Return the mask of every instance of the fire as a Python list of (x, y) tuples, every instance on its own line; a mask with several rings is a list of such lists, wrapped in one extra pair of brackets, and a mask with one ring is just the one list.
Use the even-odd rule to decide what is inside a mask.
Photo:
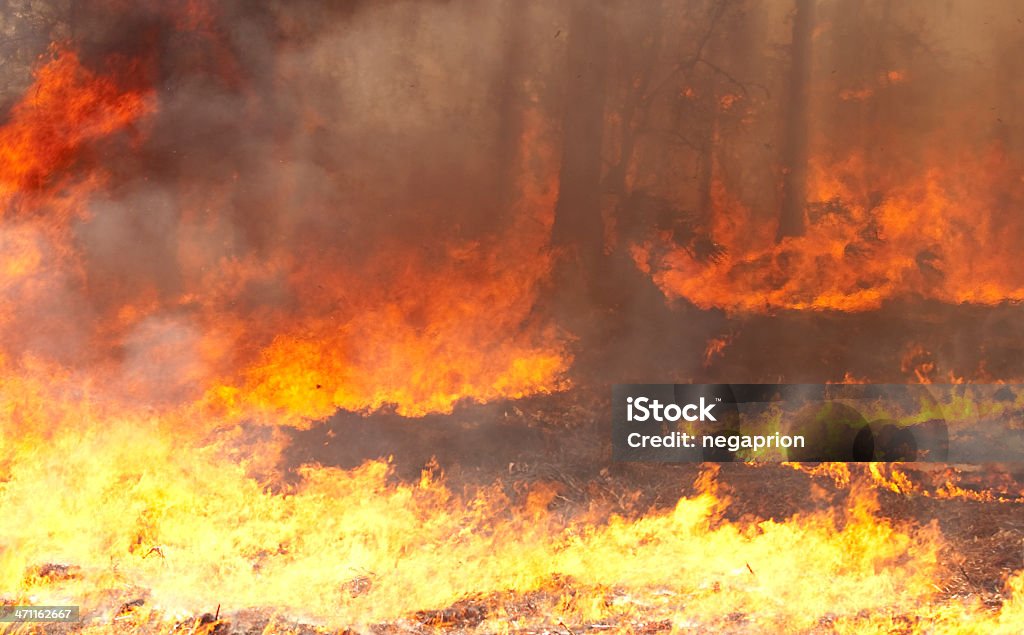
[[(288, 274), (287, 284), (300, 299), (288, 323), (268, 337), (269, 341), (233, 380), (213, 384), (204, 400), (217, 413), (271, 413), (276, 424), (322, 419), (340, 409), (368, 412), (390, 406), (403, 416), (420, 416), (433, 412), (450, 412), (462, 399), (481, 402), (563, 390), (568, 384), (564, 377), (571, 358), (565, 347), (566, 336), (551, 325), (540, 324), (532, 315), (540, 283), (548, 276), (554, 261), (546, 242), (558, 187), (549, 180), (551, 155), (534, 141), (540, 122), (533, 120), (521, 139), (524, 162), (541, 168), (522, 167), (521, 196), (512, 225), (502, 234), (479, 242), (438, 244), (438, 254), (419, 253), (402, 243), (380, 245), (379, 255), (354, 270), (329, 270), (330, 263), (298, 259), (283, 252), (276, 267), (268, 271), (243, 266), (237, 269), (241, 277)], [(216, 321), (232, 298), (215, 298), (209, 309)], [(253, 324), (237, 326), (244, 338), (253, 335)]]
[(722, 259), (698, 263), (683, 248), (661, 249), (654, 240), (633, 246), (634, 259), (642, 270), (651, 270), (654, 280), (668, 296), (685, 298), (701, 308), (719, 308), (738, 313), (790, 310), (870, 311), (889, 300), (912, 295), (953, 303), (993, 304), (1024, 300), (1024, 280), (1016, 269), (1005, 265), (1013, 259), (1022, 227), (1008, 211), (1024, 194), (1015, 175), (1020, 170), (997, 147), (987, 152), (947, 156), (922, 171), (890, 182), (858, 153), (838, 162), (817, 161), (812, 167), (806, 235), (775, 241), (775, 219), (757, 216), (718, 182), (714, 190), (714, 219), (711, 234), (727, 250)]
[[(779, 521), (728, 521), (729, 496), (717, 486), (714, 470), (703, 476), (694, 495), (681, 498), (673, 509), (617, 512), (595, 504), (567, 516), (552, 510), (553, 493), (538, 484), (522, 504), (509, 499), (498, 485), (460, 494), (446, 487), (443, 477), (427, 472), (418, 483), (394, 483), (387, 463), (373, 462), (351, 471), (309, 465), (302, 469), (300, 483), (267, 487), (225, 456), (216, 445), (195, 447), (154, 432), (169, 421), (129, 414), (75, 396), (73, 377), (5, 384), (5, 394), (20, 394), (19, 417), (60, 423), (58, 436), (21, 433), (3, 447), (4, 509), (0, 530), (8, 547), (0, 557), (0, 586), (39, 603), (77, 601), (110, 620), (117, 607), (141, 597), (146, 609), (124, 618), (130, 622), (182, 619), (193, 606), (261, 607), (303, 619), (360, 629), (465, 601), (481, 605), (482, 630), (543, 623), (552, 614), (565, 623), (639, 624), (664, 620), (678, 628), (723, 626), (739, 620), (751, 628), (813, 628), (823, 620), (847, 623), (841, 632), (871, 627), (932, 605), (944, 541), (936, 527), (898, 524), (880, 517), (871, 491), (857, 487), (848, 507), (801, 514)], [(936, 607), (926, 622), (945, 629), (973, 607)], [(536, 608), (526, 615), (512, 616), (509, 596), (534, 595)], [(39, 570), (45, 563), (74, 563), (74, 568)], [(803, 584), (807, 576), (830, 581), (826, 587)], [(801, 545), (801, 557), (793, 559), (793, 544)], [(54, 389), (66, 398), (54, 402)]]
[[(937, 527), (896, 523), (880, 516), (872, 490), (856, 479), (848, 503), (777, 520), (728, 520), (730, 500), (711, 469), (700, 478), (695, 494), (682, 497), (671, 509), (616, 511), (596, 502), (567, 515), (553, 506), (555, 491), (538, 483), (521, 503), (509, 498), (500, 485), (459, 493), (449, 488), (440, 474), (426, 472), (418, 483), (393, 482), (389, 464), (374, 461), (351, 471), (308, 465), (295, 485), (261, 483), (215, 445), (195, 446), (156, 432), (175, 421), (130, 413), (84, 397), (74, 378), (39, 368), (37, 378), (7, 379), (3, 393), (20, 395), (16, 419), (51, 422), (31, 433), (5, 431), (2, 461), (4, 514), (0, 526), (7, 548), (0, 555), (0, 587), (15, 593), (6, 600), (81, 604), (100, 625), (116, 619), (141, 628), (186, 619), (193, 607), (251, 607), (340, 627), (368, 629), (374, 624), (418, 618), (441, 623), (446, 608), (462, 603), (476, 611), (479, 632), (551, 623), (616, 625), (626, 630), (664, 622), (666, 628), (724, 628), (737, 623), (756, 630), (809, 629), (828, 622), (839, 632), (866, 632), (915, 614), (921, 631), (955, 632), (965, 618), (993, 627), (1019, 624), (1020, 579), (1010, 581), (1013, 598), (995, 615), (977, 605), (941, 602), (934, 582), (942, 577), (944, 540)], [(829, 584), (806, 585), (807, 576)], [(9, 406), (4, 422), (15, 417)]]
[(933, 383), (934, 376), (936, 371), (936, 363), (932, 354), (919, 344), (915, 344), (908, 347), (901, 359), (901, 371), (905, 374), (913, 374), (917, 383), (928, 384)]
[[(503, 220), (484, 231), (395, 238), (361, 251), (358, 239), (324, 240), (317, 224), (272, 225), (290, 244), (250, 245), (227, 229), (229, 202), (245, 193), (232, 179), (209, 190), (184, 181), (141, 200), (118, 196), (135, 186), (102, 158), (138, 147), (163, 107), (143, 67), (116, 59), (89, 61), (63, 48), (39, 69), (34, 83), (0, 130), (0, 507), (0, 603), (82, 605), (87, 632), (108, 632), (114, 623), (134, 632), (213, 631), (219, 618), (244, 622), (247, 612), (272, 616), (266, 632), (298, 631), (295, 621), (362, 632), (471, 624), (466, 630), (511, 632), (577, 624), (621, 631), (704, 630), (886, 632), (913, 616), (916, 632), (954, 632), (968, 620), (976, 632), (1012, 632), (1024, 621), (1024, 577), (1007, 576), (1007, 599), (998, 610), (942, 592), (948, 544), (938, 524), (895, 521), (880, 513), (879, 490), (907, 492), (914, 484), (880, 472), (871, 481), (823, 467), (843, 489), (839, 503), (818, 487), (815, 509), (767, 518), (739, 514), (714, 468), (671, 505), (631, 505), (629, 496), (572, 503), (546, 482), (460, 486), (432, 468), (412, 483), (400, 480), (388, 460), (371, 461), (349, 470), (309, 463), (289, 473), (279, 463), (287, 426), (303, 428), (342, 409), (367, 414), (388, 410), (405, 417), (451, 412), (465, 402), (491, 402), (556, 392), (569, 387), (570, 336), (538, 314), (539, 293), (555, 266), (550, 237), (558, 188), (556, 158), (541, 116), (527, 109), (520, 137), (516, 193)], [(827, 307), (861, 311), (909, 290), (952, 301), (993, 302), (1024, 295), (1016, 274), (986, 258), (950, 252), (950, 237), (1006, 249), (991, 225), (960, 234), (955, 222), (981, 210), (957, 208), (974, 186), (937, 172), (868, 206), (855, 178), (840, 167), (819, 172), (816, 183), (822, 200), (841, 200), (836, 212), (827, 207), (806, 236), (775, 245), (739, 230), (746, 211), (719, 187), (715, 201), (738, 212), (718, 215), (717, 236), (729, 249), (721, 262), (698, 266), (678, 252), (649, 265), (662, 288), (701, 305), (740, 310)], [(121, 220), (165, 212), (172, 273), (153, 266), (147, 252), (131, 264), (143, 273), (106, 266), (105, 255), (135, 246), (116, 230)], [(259, 202), (271, 208), (306, 193), (287, 143), (274, 146), (285, 189)], [(193, 0), (181, 3), (178, 27), (213, 33), (215, 17)], [(708, 362), (731, 343), (723, 336), (708, 343)], [(884, 240), (876, 246), (862, 232), (877, 225)], [(754, 263), (772, 262), (772, 276), (762, 277)], [(216, 614), (200, 625), (193, 616), (204, 609)], [(936, 497), (962, 495), (949, 487)]]
[[(549, 273), (553, 260), (546, 243), (557, 187), (550, 178), (551, 169), (523, 170), (520, 200), (504, 233), (469, 242), (450, 240), (424, 251), (399, 243), (386, 246), (375, 258), (351, 264), (340, 254), (295, 254), (288, 244), (271, 256), (212, 259), (194, 249), (210, 220), (198, 214), (183, 214), (180, 228), (183, 293), (172, 297), (151, 286), (111, 299), (91, 321), (63, 320), (57, 307), (45, 317), (52, 337), (93, 338), (92, 349), (136, 351), (118, 368), (105, 358), (94, 371), (116, 385), (123, 398), (166, 401), (168, 396), (204, 404), (210, 414), (236, 420), (245, 417), (297, 425), (332, 414), (340, 408), (366, 412), (388, 407), (408, 416), (450, 411), (461, 400), (483, 401), (561, 390), (570, 357), (564, 348), (565, 335), (531, 317), (538, 285)], [(18, 310), (47, 304), (46, 295), (61, 295), (70, 304), (90, 305), (89, 287), (105, 284), (102, 271), (92, 271), (75, 242), (78, 229), (106, 221), (91, 210), (104, 206), (105, 171), (89, 163), (92, 150), (122, 131), (138, 135), (157, 105), (151, 91), (124, 89), (115, 78), (86, 70), (73, 52), (58, 49), (0, 131), (0, 197), (11, 220), (4, 229), (0, 287), (7, 289), (11, 328), (23, 327)], [(234, 310), (258, 284), (295, 299), (287, 305), (267, 305), (258, 316)], [(533, 128), (524, 134), (524, 163), (542, 166), (552, 158), (532, 142)], [(207, 203), (220, 203), (216, 191)]]
[[(322, 319), (303, 319), (297, 326), (274, 336), (255, 362), (243, 370), (241, 384), (212, 388), (210, 402), (317, 419), (328, 416), (340, 408), (369, 412), (394, 403), (399, 414), (415, 416), (433, 412), (449, 412), (460, 399), (490, 400), (500, 397), (516, 397), (559, 389), (568, 358), (559, 348), (557, 332), (549, 328), (536, 335), (520, 331), (532, 308), (533, 284), (548, 266), (542, 254), (517, 268), (505, 268), (500, 262), (502, 251), (515, 248), (507, 245), (471, 245), (449, 255), (448, 264), (432, 268), (414, 256), (393, 258), (376, 266), (378, 271), (324, 276), (308, 270), (296, 274), (296, 288), (322, 287), (316, 300), (345, 308)], [(493, 312), (481, 316), (476, 306), (490, 306)], [(495, 332), (510, 334), (504, 339), (494, 339)], [(315, 306), (305, 315), (317, 315)]]
[(721, 356), (733, 339), (731, 335), (723, 335), (725, 336), (713, 337), (707, 342), (704, 355), (704, 367), (709, 366), (715, 358)]
[[(1008, 503), (1024, 503), (1024, 490), (1014, 491), (1015, 483), (1004, 474), (997, 473), (985, 479), (985, 487), (968, 487), (965, 473), (959, 468), (949, 467), (939, 470), (929, 470), (931, 474), (918, 473), (914, 474), (902, 464), (869, 463), (861, 480), (871, 483), (874, 488), (909, 497), (919, 497), (949, 500), (954, 499)], [(838, 488), (847, 489), (858, 480), (858, 475), (848, 464), (832, 463), (822, 463), (814, 466), (798, 463), (787, 463), (790, 467), (816, 478), (827, 478)]]
[(0, 130), (0, 201), (4, 202), (5, 216), (15, 213), (28, 213), (32, 205), (18, 203), (17, 196), (30, 194), (58, 182), (61, 169), (82, 158), (80, 150), (88, 143), (128, 128), (153, 108), (152, 100), (147, 91), (124, 90), (110, 77), (98, 76), (83, 68), (74, 52), (56, 47), (52, 51), (53, 58), (37, 71), (35, 84), (23, 100), (14, 106), (7, 122)]

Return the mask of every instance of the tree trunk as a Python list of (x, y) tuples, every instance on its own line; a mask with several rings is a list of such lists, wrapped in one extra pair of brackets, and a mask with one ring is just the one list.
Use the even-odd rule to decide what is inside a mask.
[(709, 119), (701, 139), (698, 161), (697, 184), (697, 202), (696, 219), (697, 225), (703, 228), (711, 226), (712, 220), (714, 171), (715, 165), (715, 155), (718, 127), (718, 115), (714, 100), (709, 106)]
[(518, 174), (521, 164), (520, 138), (523, 131), (524, 106), (526, 102), (522, 87), (525, 78), (524, 69), (524, 56), (526, 28), (526, 9), (522, 0), (504, 0), (503, 15), (505, 40), (500, 71), (496, 75), (493, 89), (499, 115), (496, 145), (496, 158), (497, 168), (494, 172), (494, 189), (505, 203), (514, 199)]
[(806, 183), (807, 176), (809, 92), (813, 22), (814, 0), (795, 0), (795, 13), (793, 18), (788, 110), (785, 121), (783, 155), (784, 176), (782, 198), (777, 238), (803, 235), (805, 227)]
[(603, 244), (603, 225), (601, 211), (602, 148), (607, 67), (606, 52), (608, 37), (604, 2), (592, 0), (573, 0), (569, 20), (569, 27), (563, 123), (563, 147), (558, 198), (552, 236), (552, 243), (563, 250), (569, 259), (565, 264), (569, 277), (581, 282), (587, 290), (592, 292), (601, 275)]

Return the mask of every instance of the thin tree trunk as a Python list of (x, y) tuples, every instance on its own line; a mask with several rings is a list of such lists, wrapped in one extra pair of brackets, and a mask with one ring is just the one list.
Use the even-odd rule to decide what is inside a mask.
[(495, 190), (506, 201), (513, 197), (521, 156), (520, 139), (524, 126), (523, 122), (525, 98), (522, 87), (524, 80), (524, 54), (526, 23), (526, 10), (523, 0), (505, 0), (504, 13), (505, 40), (501, 70), (496, 75), (494, 89), (499, 115), (496, 148), (498, 168), (495, 172)]
[(714, 178), (715, 154), (718, 126), (718, 114), (713, 101), (709, 113), (711, 119), (703, 132), (698, 166), (697, 183), (698, 191), (697, 212), (697, 222), (699, 226), (704, 227), (710, 226), (712, 219), (713, 198), (712, 193)]
[(642, 43), (638, 45), (638, 50), (646, 53), (641, 64), (636, 65), (633, 83), (619, 110), (620, 129), (619, 152), (616, 162), (610, 167), (606, 176), (606, 191), (620, 198), (627, 194), (626, 176), (632, 164), (637, 141), (637, 131), (644, 129), (650, 116), (651, 103), (647, 98), (654, 68), (661, 57), (665, 22), (663, 2), (651, 2), (644, 10), (645, 22), (642, 28)]
[(789, 99), (784, 134), (783, 159), (784, 171), (782, 200), (777, 238), (803, 235), (805, 227), (806, 183), (807, 176), (809, 93), (814, 0), (795, 0), (795, 11), (792, 30), (792, 45), (789, 84)]
[(569, 24), (563, 127), (563, 148), (558, 199), (552, 235), (553, 244), (564, 249), (571, 260), (566, 264), (578, 274), (588, 289), (592, 289), (593, 283), (600, 275), (603, 246), (603, 228), (601, 209), (602, 148), (607, 68), (606, 53), (608, 37), (604, 2), (592, 0), (573, 0)]

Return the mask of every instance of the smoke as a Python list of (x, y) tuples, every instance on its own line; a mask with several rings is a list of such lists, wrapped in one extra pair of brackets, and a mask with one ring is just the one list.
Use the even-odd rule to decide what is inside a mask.
[[(630, 247), (657, 234), (657, 222), (621, 211), (631, 191), (651, 191), (693, 222), (691, 242), (674, 257), (688, 274), (702, 245), (723, 237), (711, 219), (772, 225), (776, 209), (791, 3), (665, 3), (643, 14), (613, 3), (592, 22), (607, 31), (604, 126), (590, 137), (600, 138), (602, 177), (597, 183), (560, 182), (564, 124), (584, 103), (566, 103), (574, 69), (567, 67), (567, 40), (586, 37), (567, 8), (502, 0), (474, 3), (169, 2), (157, 4), (96, 0), (53, 13), (47, 33), (66, 34), (87, 72), (148, 96), (153, 110), (110, 133), (85, 137), (39, 187), (45, 195), (76, 200), (18, 203), (36, 210), (19, 225), (4, 226), (23, 252), (34, 240), (44, 266), (20, 290), (4, 329), (5, 350), (73, 365), (103, 364), (137, 400), (160, 402), (195, 399), (228, 413), (245, 404), (294, 410), (278, 396), (296, 386), (302, 418), (326, 416), (338, 408), (366, 411), (392, 404), (409, 414), (449, 410), (461, 399), (484, 400), (558, 389), (571, 359), (567, 335), (538, 307), (557, 262), (551, 236), (558, 193), (569, 186), (599, 188), (604, 209), (578, 218), (609, 220), (603, 250), (619, 260), (608, 281), (619, 290), (618, 324), (607, 329), (586, 302), (569, 303), (582, 317), (567, 326), (587, 339), (616, 339), (595, 366), (697, 380), (708, 335), (728, 331), (723, 315), (694, 313), (687, 329), (674, 327), (686, 301), (666, 307), (636, 269)], [(969, 248), (1013, 247), (1021, 231), (1012, 214), (1017, 100), (1013, 82), (987, 82), (976, 72), (1010, 45), (1013, 4), (993, 5), (979, 15), (957, 6), (941, 11), (926, 3), (848, 5), (821, 1), (814, 36), (812, 134), (814, 156), (863, 170), (851, 187), (861, 207), (932, 160), (934, 149), (955, 140), (961, 162), (995, 138), (1010, 158), (999, 164), (1004, 193), (978, 205), (996, 210)], [(955, 255), (946, 245), (909, 254), (926, 278)], [(1012, 79), (1015, 63), (1002, 58), (992, 73)], [(747, 207), (746, 217), (724, 207), (723, 200)], [(742, 285), (715, 293), (753, 296)], [(71, 207), (58, 222), (44, 209)], [(66, 223), (65, 235), (43, 226)], [(753, 233), (733, 226), (738, 241)], [(869, 55), (857, 54), (871, 36)]]
[[(468, 7), (444, 3), (351, 4), (329, 8), (313, 3), (206, 3), (186, 1), (156, 5), (94, 1), (75, 8), (71, 40), (56, 58), (79, 52), (84, 72), (150, 95), (153, 111), (119, 132), (79, 144), (42, 194), (81, 184), (64, 233), (51, 244), (63, 257), (50, 268), (63, 295), (30, 310), (25, 295), (16, 304), (36, 318), (66, 326), (61, 337), (20, 344), (19, 353), (53, 355), (61, 363), (104, 364), (127, 395), (150, 403), (213, 399), (215, 412), (232, 411), (251, 394), (263, 406), (303, 418), (326, 416), (339, 407), (361, 410), (395, 404), (408, 415), (448, 409), (461, 398), (482, 400), (554, 389), (569, 359), (554, 328), (532, 315), (538, 286), (550, 273), (549, 232), (555, 192), (549, 158), (554, 135), (530, 109), (542, 110), (539, 93), (517, 78), (511, 88), (498, 73), (508, 61), (502, 48), (475, 45), (500, 39), (513, 7), (499, 1)], [(518, 98), (516, 138), (510, 143), (498, 112), (503, 99)], [(296, 390), (302, 403), (284, 402), (281, 393)]]

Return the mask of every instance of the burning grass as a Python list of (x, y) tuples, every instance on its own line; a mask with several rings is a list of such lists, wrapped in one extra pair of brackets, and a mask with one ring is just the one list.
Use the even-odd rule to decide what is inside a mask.
[[(46, 391), (7, 383), (4, 393), (22, 395), (6, 417), (50, 422), (47, 427), (6, 436), (2, 454), (0, 585), (8, 603), (81, 604), (87, 631), (165, 632), (181, 624), (192, 630), (197, 612), (216, 612), (234, 628), (249, 628), (256, 618), (302, 623), (361, 632), (538, 632), (546, 629), (640, 631), (892, 632), (1012, 632), (1020, 628), (1020, 501), (939, 500), (877, 484), (895, 482), (895, 473), (834, 471), (825, 479), (778, 468), (738, 466), (724, 477), (709, 468), (691, 486), (667, 465), (632, 473), (597, 473), (570, 481), (554, 470), (538, 480), (501, 475), (491, 484), (458, 486), (436, 470), (425, 471), (417, 482), (394, 478), (392, 465), (378, 460), (349, 470), (314, 464), (298, 467), (293, 483), (283, 482), (273, 468), (225, 451), (246, 446), (227, 431), (201, 441), (159, 433), (190, 414), (169, 412), (140, 417), (109, 403), (85, 399), (73, 380), (49, 377)], [(1000, 564), (981, 568), (960, 552), (974, 537), (959, 521), (978, 513), (1001, 529), (983, 536), (994, 550), (1008, 550)], [(258, 438), (249, 447), (265, 454), (273, 444)], [(612, 499), (606, 492), (628, 492), (638, 496)]]
[[(255, 478), (213, 446), (148, 440), (145, 423), (103, 418), (115, 424), (102, 434), (68, 435), (51, 450), (78, 448), (44, 462), (38, 453), (4, 454), (3, 521), (2, 584), (6, 603), (81, 603), (85, 617), (84, 632), (204, 632), (250, 632), (261, 625), (273, 632), (351, 631), (360, 632), (586, 632), (865, 632), (1012, 633), (1021, 627), (1021, 501), (994, 502), (961, 497), (941, 499), (879, 485), (893, 482), (895, 473), (822, 466), (805, 475), (782, 468), (738, 466), (704, 470), (691, 486), (687, 471), (668, 467), (604, 470), (576, 480), (548, 467), (543, 478), (500, 476), (492, 485), (459, 485), (433, 469), (416, 481), (396, 480), (388, 462), (370, 462), (354, 470), (304, 465), (292, 486)], [(901, 473), (905, 482), (922, 481), (913, 471)], [(638, 495), (622, 498), (608, 495), (626, 490)]]

